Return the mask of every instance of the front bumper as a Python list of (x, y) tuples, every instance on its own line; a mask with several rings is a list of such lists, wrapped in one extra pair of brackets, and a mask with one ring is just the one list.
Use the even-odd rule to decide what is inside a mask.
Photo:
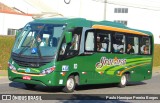
[[(59, 76), (60, 74), (59, 72), (55, 72), (55, 71), (49, 74), (44, 75), (40, 74), (33, 74), (23, 73), (11, 70), (8, 70), (8, 77), (10, 81), (20, 82), (21, 83), (25, 83), (38, 85), (49, 86), (64, 86), (64, 84), (59, 84), (59, 80), (60, 80)], [(23, 76), (29, 76), (32, 78), (29, 80), (25, 80), (24, 81)]]

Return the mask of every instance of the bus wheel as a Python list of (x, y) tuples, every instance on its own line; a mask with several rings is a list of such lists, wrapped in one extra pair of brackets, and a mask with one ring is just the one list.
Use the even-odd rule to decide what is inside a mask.
[(127, 82), (127, 75), (125, 74), (124, 73), (121, 77), (120, 83), (117, 85), (121, 88), (122, 88), (126, 86)]
[(36, 85), (32, 84), (27, 84), (25, 83), (26, 88), (29, 89), (34, 89)]
[(67, 93), (73, 92), (75, 88), (76, 82), (75, 81), (75, 77), (72, 75), (68, 77), (70, 78), (67, 79), (66, 85), (62, 90)]

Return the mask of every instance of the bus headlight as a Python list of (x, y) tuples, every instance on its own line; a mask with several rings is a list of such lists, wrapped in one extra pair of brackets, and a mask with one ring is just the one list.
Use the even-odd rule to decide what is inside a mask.
[(16, 71), (16, 69), (12, 64), (8, 62), (8, 66), (10, 70), (12, 70)]
[(41, 74), (48, 74), (54, 71), (55, 69), (55, 67), (52, 67), (42, 70)]

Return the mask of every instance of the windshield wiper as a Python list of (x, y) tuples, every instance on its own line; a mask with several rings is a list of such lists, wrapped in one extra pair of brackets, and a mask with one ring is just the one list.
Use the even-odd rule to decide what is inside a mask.
[(21, 56), (23, 52), (27, 50), (27, 48), (30, 48), (31, 47), (30, 43), (31, 45), (31, 41), (32, 43), (34, 39), (32, 41), (31, 39), (29, 43), (26, 44), (28, 45), (22, 46), (20, 47), (24, 47), (19, 53), (18, 55)]
[(37, 43), (38, 53), (39, 57), (42, 58), (42, 57), (39, 45), (41, 45)]

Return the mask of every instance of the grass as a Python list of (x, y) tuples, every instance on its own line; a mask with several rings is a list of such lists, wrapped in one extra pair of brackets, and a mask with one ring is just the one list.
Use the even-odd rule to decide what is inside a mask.
[(153, 66), (160, 66), (160, 59), (159, 61), (160, 57), (160, 44), (155, 44), (154, 47), (154, 53)]
[[(15, 40), (15, 36), (0, 36), (0, 70), (6, 70), (8, 65), (7, 63), (10, 57), (12, 46), (13, 48), (13, 44)], [(155, 44), (154, 47), (154, 55), (153, 66), (160, 66), (160, 59), (159, 61), (160, 55), (160, 44)]]
[(12, 46), (13, 48), (14, 39), (15, 41), (15, 36), (0, 36), (0, 70), (6, 70), (8, 65), (9, 64), (7, 64), (10, 57)]

